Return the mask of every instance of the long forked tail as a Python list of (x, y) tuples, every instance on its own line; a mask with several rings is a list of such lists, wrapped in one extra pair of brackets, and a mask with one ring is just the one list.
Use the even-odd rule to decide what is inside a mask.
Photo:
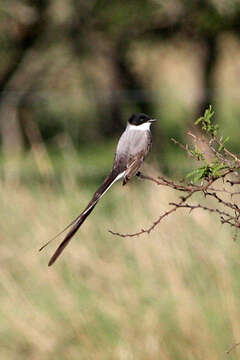
[[(57, 236), (61, 234), (61, 233), (69, 228), (71, 228), (70, 229), (63, 240), (58, 247), (50, 259), (48, 266), (50, 266), (55, 262), (76, 232), (86, 219), (91, 212), (92, 212), (94, 208), (97, 204), (100, 199), (107, 191), (111, 186), (115, 182), (123, 176), (123, 174), (119, 174), (117, 173), (113, 170), (94, 194), (92, 199), (82, 213), (69, 225), (61, 232), (57, 235)], [(39, 251), (40, 251), (51, 242), (48, 242), (39, 249)]]

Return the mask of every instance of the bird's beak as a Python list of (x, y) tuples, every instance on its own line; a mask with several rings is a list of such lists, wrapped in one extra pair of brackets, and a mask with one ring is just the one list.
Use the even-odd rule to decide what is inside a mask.
[(152, 122), (150, 123), (157, 121), (159, 119), (150, 119), (149, 122)]

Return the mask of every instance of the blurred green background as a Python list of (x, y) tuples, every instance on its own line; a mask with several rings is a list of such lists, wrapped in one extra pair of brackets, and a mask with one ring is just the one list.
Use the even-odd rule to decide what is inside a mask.
[(153, 150), (144, 167), (144, 173), (156, 176), (160, 173), (180, 180), (194, 165), (171, 141), (171, 137), (186, 142), (186, 133), (208, 105), (212, 103), (222, 134), (230, 136), (229, 146), (232, 152), (239, 153), (240, 41), (240, 0), (134, 0), (130, 1), (80, 0), (1, 0), (0, 5), (0, 242), (0, 359), (27, 359), (46, 360), (104, 359), (129, 360), (163, 359), (168, 360), (239, 359), (240, 350), (237, 346), (228, 356), (225, 351), (240, 340), (240, 256), (238, 243), (233, 243), (231, 230), (221, 226), (215, 217), (198, 211), (190, 216), (184, 210), (170, 217), (148, 236), (122, 239), (110, 235), (107, 230), (130, 232), (149, 226), (179, 194), (135, 179), (124, 188), (117, 183), (101, 202), (54, 267), (47, 269), (47, 262), (57, 242), (39, 255), (37, 249), (78, 215), (111, 167), (116, 144), (129, 116), (135, 112), (144, 112), (160, 120), (153, 127)]

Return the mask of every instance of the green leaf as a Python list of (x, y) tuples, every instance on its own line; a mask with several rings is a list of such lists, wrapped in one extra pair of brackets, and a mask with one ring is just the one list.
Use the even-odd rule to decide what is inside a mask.
[(228, 142), (230, 138), (231, 137), (227, 136), (222, 143), (218, 148), (219, 153), (221, 151), (222, 151), (227, 141)]
[(196, 120), (194, 124), (196, 125), (200, 123), (201, 123), (202, 127), (202, 131), (203, 130), (211, 134), (212, 135), (216, 135), (219, 128), (218, 124), (214, 125), (212, 123), (212, 118), (214, 114), (214, 112), (211, 105), (209, 105), (209, 108), (205, 110), (204, 114), (205, 115)]

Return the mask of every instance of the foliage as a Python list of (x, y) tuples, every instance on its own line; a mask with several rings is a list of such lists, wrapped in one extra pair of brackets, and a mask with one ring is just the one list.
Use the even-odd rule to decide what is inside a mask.
[(214, 111), (212, 111), (212, 106), (210, 105), (208, 109), (205, 110), (204, 115), (205, 116), (201, 116), (198, 120), (196, 120), (194, 124), (197, 125), (198, 125), (200, 122), (202, 126), (202, 130), (207, 131), (205, 132), (210, 133), (210, 135), (215, 136), (217, 135), (217, 132), (219, 128), (219, 125), (217, 124), (212, 124), (212, 118), (214, 114)]
[[(211, 104), (208, 109), (205, 110), (204, 115), (194, 122), (195, 125), (201, 124), (202, 131), (208, 136), (209, 134), (211, 138), (208, 143), (210, 151), (214, 154), (214, 160), (210, 163), (206, 160), (204, 154), (196, 145), (194, 149), (188, 149), (194, 158), (202, 163), (201, 166), (196, 168), (185, 177), (189, 178), (193, 177), (193, 182), (195, 183), (203, 179), (210, 180), (219, 178), (222, 174), (222, 170), (226, 171), (226, 170), (230, 171), (237, 164), (233, 163), (229, 163), (228, 159), (224, 158), (223, 154), (225, 150), (225, 145), (230, 138), (229, 136), (224, 139), (220, 139), (217, 137), (219, 128), (219, 125), (213, 123), (213, 118), (214, 112), (212, 110)], [(217, 145), (217, 147), (214, 146)]]

